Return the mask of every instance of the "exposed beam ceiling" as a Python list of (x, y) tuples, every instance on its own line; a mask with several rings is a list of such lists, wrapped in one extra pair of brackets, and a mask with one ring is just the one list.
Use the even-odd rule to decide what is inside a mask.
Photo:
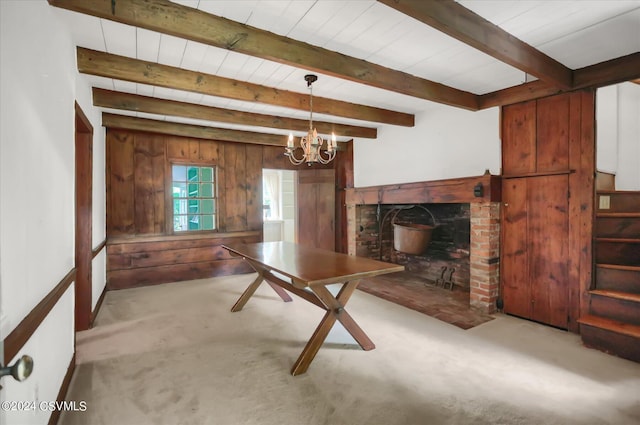
[[(273, 128), (304, 132), (308, 130), (310, 121), (285, 117), (251, 113), (242, 111), (220, 108), (162, 99), (102, 89), (93, 88), (93, 105), (101, 107), (163, 115), (174, 116), (243, 125)], [(363, 127), (325, 122), (313, 121), (314, 126), (320, 133), (327, 134), (334, 133), (338, 136), (361, 137), (375, 139), (377, 135), (377, 128)]]
[(48, 0), (54, 6), (198, 42), (282, 63), (415, 97), (472, 110), (477, 110), (477, 98), (474, 94), (346, 55), (259, 29), (165, 0), (131, 0), (127, 1), (93, 0)]
[[(178, 68), (77, 47), (77, 62), (79, 72), (93, 75), (158, 86), (177, 89), (226, 98), (263, 103), (273, 105), (307, 111), (309, 110), (309, 95), (280, 90), (259, 85)], [(313, 97), (313, 108), (315, 112), (356, 119), (405, 126), (414, 126), (414, 115), (329, 99)]]
[(124, 129), (180, 136), (211, 140), (233, 142), (280, 146), (285, 146), (287, 141), (282, 135), (266, 134), (262, 133), (194, 125), (190, 124), (184, 124), (141, 118), (120, 115), (107, 113), (103, 113), (102, 118), (102, 123), (103, 127)]
[(414, 18), (501, 61), (562, 89), (570, 89), (573, 84), (572, 70), (508, 33), (499, 27), (452, 0), (429, 1), (419, 0), (376, 0)]
[[(640, 40), (633, 42), (640, 16), (640, 8), (625, 2), (515, 2), (454, 0), (363, 0), (356, 2), (336, 2), (284, 0), (220, 1), (164, 0), (48, 0), (51, 5), (81, 13), (56, 12), (67, 20), (77, 44), (94, 49), (77, 48), (78, 68), (95, 87), (94, 104), (105, 109), (157, 115), (163, 126), (174, 117), (230, 124), (225, 127), (263, 130), (280, 129), (276, 145), (283, 144), (282, 128), (299, 132), (308, 129), (309, 95), (295, 92), (298, 80), (310, 69), (324, 75), (321, 97), (314, 97), (313, 113), (324, 114), (323, 121), (313, 122), (322, 134), (333, 132), (340, 136), (374, 138), (385, 125), (414, 126), (414, 114), (430, 109), (428, 100), (471, 110), (476, 110), (517, 103), (576, 89), (591, 88), (640, 79)], [(211, 128), (196, 126), (191, 135)], [(246, 135), (227, 137), (248, 141)], [(539, 78), (526, 83), (528, 74)], [(366, 128), (353, 120), (366, 121)], [(384, 109), (368, 105), (384, 105)]]

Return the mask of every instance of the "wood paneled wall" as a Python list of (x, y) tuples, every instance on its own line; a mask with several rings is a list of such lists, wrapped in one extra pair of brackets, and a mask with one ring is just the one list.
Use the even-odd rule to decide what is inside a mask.
[[(252, 271), (238, 259), (230, 257), (219, 245), (235, 241), (257, 242), (262, 240), (262, 168), (296, 169), (283, 154), (283, 147), (224, 142), (114, 129), (107, 129), (107, 271), (108, 289), (118, 289), (153, 284)], [(171, 163), (189, 163), (215, 166), (217, 173), (217, 231), (174, 235), (172, 224), (172, 194), (166, 189), (171, 187)], [(334, 168), (332, 164), (313, 168)]]
[(576, 332), (580, 315), (587, 312), (588, 294), (592, 279), (592, 236), (594, 209), (595, 139), (595, 96), (592, 90), (583, 90), (503, 107), (502, 112), (502, 129), (503, 205), (501, 255), (501, 289), (505, 312)]

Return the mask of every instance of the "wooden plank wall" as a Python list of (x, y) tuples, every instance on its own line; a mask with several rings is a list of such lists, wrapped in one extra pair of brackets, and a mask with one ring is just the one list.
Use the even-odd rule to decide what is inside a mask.
[(503, 195), (501, 257), (501, 290), (505, 312), (573, 331), (578, 332), (578, 318), (588, 310), (588, 293), (592, 280), (592, 236), (594, 208), (595, 140), (595, 98), (592, 90), (583, 90), (503, 107), (502, 114)]
[[(230, 257), (220, 245), (236, 241), (248, 243), (262, 241), (262, 168), (296, 169), (283, 154), (283, 147), (214, 141), (107, 128), (107, 289), (117, 289), (168, 282), (248, 272), (253, 271), (239, 259)], [(173, 235), (171, 194), (166, 190), (171, 184), (171, 163), (207, 164), (216, 166), (218, 197), (218, 231)], [(313, 168), (333, 168), (333, 164)]]

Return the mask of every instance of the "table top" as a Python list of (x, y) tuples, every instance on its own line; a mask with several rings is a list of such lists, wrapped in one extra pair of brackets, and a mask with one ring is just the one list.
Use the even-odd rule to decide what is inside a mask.
[(293, 282), (303, 286), (324, 285), (375, 276), (404, 270), (404, 266), (361, 257), (352, 256), (327, 250), (308, 247), (290, 242), (279, 241), (247, 244), (236, 244), (222, 245), (225, 249), (262, 265), (267, 269), (275, 271), (292, 279)]

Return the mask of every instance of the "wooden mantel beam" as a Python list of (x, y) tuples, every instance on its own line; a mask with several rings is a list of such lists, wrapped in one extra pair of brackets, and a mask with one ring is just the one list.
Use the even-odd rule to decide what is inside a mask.
[(109, 128), (115, 128), (188, 137), (210, 140), (266, 145), (281, 146), (285, 146), (287, 141), (287, 137), (283, 135), (266, 134), (262, 133), (194, 125), (178, 123), (106, 113), (102, 113), (102, 126)]
[(517, 38), (470, 10), (452, 0), (427, 1), (423, 0), (377, 0), (380, 2), (436, 29), (501, 61), (534, 76), (548, 83), (564, 89), (570, 89), (573, 85), (573, 74), (571, 69)]
[(49, 0), (50, 5), (178, 37), (292, 66), (415, 97), (472, 110), (477, 110), (478, 99), (474, 94), (356, 58), (249, 26), (195, 9), (165, 0), (131, 0), (123, 1), (101, 0)]
[[(303, 132), (308, 130), (309, 121), (300, 119), (252, 113), (170, 100), (156, 98), (127, 93), (112, 91), (93, 87), (93, 102), (95, 106), (124, 110), (190, 118), (244, 125), (282, 129)], [(377, 129), (326, 122), (314, 121), (314, 127), (322, 134), (329, 134), (334, 133), (338, 136), (361, 137), (375, 139), (377, 135)]]
[[(297, 93), (183, 69), (78, 47), (77, 52), (77, 64), (79, 72), (94, 75), (145, 84), (194, 92), (209, 95), (245, 101), (262, 103), (307, 111), (309, 110), (309, 95)], [(414, 115), (368, 106), (314, 96), (313, 101), (314, 112), (362, 120), (410, 127), (414, 125)]]

